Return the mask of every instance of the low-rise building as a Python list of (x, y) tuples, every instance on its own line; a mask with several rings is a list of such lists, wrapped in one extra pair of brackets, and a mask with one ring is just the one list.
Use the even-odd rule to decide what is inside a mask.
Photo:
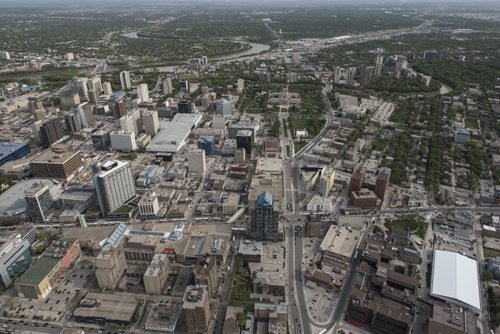
[(172, 334), (176, 333), (176, 328), (180, 317), (182, 313), (182, 302), (170, 301), (159, 305), (153, 305), (149, 312), (144, 325), (145, 329), (149, 331), (155, 331)]
[(114, 150), (127, 152), (136, 151), (138, 148), (136, 141), (134, 132), (126, 132), (123, 130), (119, 130), (110, 132), (110, 136), (111, 146)]
[(223, 201), (222, 206), (224, 215), (231, 215), (235, 213), (238, 209), (240, 199), (240, 195), (236, 193), (229, 193), (224, 196), (223, 197)]
[(316, 195), (311, 198), (311, 199), (307, 205), (307, 209), (308, 211), (317, 212), (323, 212), (327, 213), (333, 211), (333, 203), (331, 198), (326, 198)]
[(138, 204), (139, 212), (140, 216), (150, 218), (157, 217), (159, 212), (160, 212), (160, 207), (158, 197), (157, 197), (155, 192), (151, 192), (153, 193), (145, 193), (141, 199), (140, 199)]
[(351, 192), (350, 194), (351, 202), (352, 206), (365, 209), (366, 208), (374, 208), (378, 206), (378, 198), (374, 192), (368, 189), (364, 188), (360, 189), (361, 190)]
[(161, 166), (153, 165), (146, 165), (142, 171), (140, 172), (138, 177), (136, 180), (136, 186), (141, 187), (146, 187), (154, 184), (158, 182), (164, 174), (165, 172), (165, 168)]
[(52, 290), (61, 274), (66, 269), (80, 257), (81, 250), (77, 239), (63, 239), (54, 241), (45, 251), (39, 259), (33, 263), (27, 271), (15, 281), (15, 288), (19, 295), (26, 298), (41, 299), (45, 299)]
[(122, 325), (129, 325), (133, 323), (134, 316), (139, 309), (140, 305), (135, 296), (123, 293), (116, 293), (112, 294), (89, 292), (74, 311), (73, 313), (75, 320), (79, 322), (94, 323), (102, 325), (106, 323), (112, 323)]
[(353, 256), (359, 241), (361, 235), (361, 231), (354, 230), (350, 228), (343, 227), (339, 227), (335, 225), (331, 225), (320, 246), (322, 254), (321, 264), (325, 272), (325, 266), (329, 268), (332, 274), (332, 277), (337, 276), (339, 277), (331, 284), (341, 287), (345, 276), (351, 264), (351, 260)]
[(0, 142), (0, 166), (4, 165), (6, 162), (19, 159), (29, 154), (30, 152), (30, 148), (28, 143), (3, 142)]
[(284, 304), (277, 305), (260, 303), (255, 303), (255, 319), (259, 322), (268, 322), (268, 333), (273, 334), (284, 334), (288, 333), (288, 306)]
[(238, 250), (238, 254), (242, 255), (245, 262), (256, 262), (258, 263), (262, 261), (261, 260), (263, 252), (263, 244), (262, 242), (252, 241), (246, 240), (245, 242), (241, 242)]

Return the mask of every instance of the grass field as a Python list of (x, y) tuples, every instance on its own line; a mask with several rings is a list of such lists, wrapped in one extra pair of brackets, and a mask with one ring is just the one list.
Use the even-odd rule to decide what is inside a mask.
[(397, 231), (409, 231), (411, 232), (416, 231), (416, 233), (420, 238), (425, 239), (427, 228), (427, 223), (421, 216), (417, 215), (405, 215), (394, 220), (390, 220), (385, 223), (385, 227), (389, 229), (393, 229)]
[(232, 282), (229, 304), (233, 306), (241, 306), (247, 309), (253, 309), (253, 303), (250, 298), (250, 295), (252, 291), (252, 287), (250, 273), (248, 267), (244, 267), (243, 258), (240, 256), (236, 256), (234, 264), (234, 272), (231, 278)]

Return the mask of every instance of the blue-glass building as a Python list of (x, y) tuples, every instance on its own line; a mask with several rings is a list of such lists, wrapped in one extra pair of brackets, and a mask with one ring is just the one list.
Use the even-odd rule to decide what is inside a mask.
[(215, 143), (215, 137), (213, 136), (202, 136), (198, 139), (197, 143), (197, 147), (204, 150), (206, 155), (213, 155), (215, 151), (216, 144)]
[(260, 241), (271, 241), (275, 242), (279, 241), (283, 241), (283, 233), (279, 225), (279, 202), (275, 202), (273, 196), (270, 192), (266, 191), (258, 196), (250, 212), (250, 228), (246, 231), (249, 238)]
[(20, 143), (4, 142), (0, 142), (0, 166), (4, 164), (9, 161), (19, 159), (29, 154), (30, 150), (28, 143)]
[(14, 280), (21, 275), (30, 267), (32, 260), (29, 251), (30, 244), (28, 240), (22, 239), (20, 235), (14, 235), (13, 237), (0, 239), (0, 283), (6, 287), (10, 287)]

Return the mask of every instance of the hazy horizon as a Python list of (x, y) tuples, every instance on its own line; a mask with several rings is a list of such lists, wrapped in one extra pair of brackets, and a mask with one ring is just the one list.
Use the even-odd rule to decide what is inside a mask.
[(355, 6), (359, 4), (364, 5), (421, 6), (427, 4), (438, 5), (442, 4), (447, 5), (459, 4), (460, 6), (475, 7), (479, 4), (489, 5), (495, 5), (500, 8), (500, 3), (496, 0), (481, 0), (472, 2), (468, 0), (441, 0), (437, 1), (427, 0), (418, 1), (408, 0), (383, 0), (379, 1), (369, 0), (314, 0), (310, 1), (300, 0), (235, 0), (189, 0), (180, 2), (167, 0), (152, 0), (142, 1), (139, 3), (135, 0), (74, 0), (70, 2), (66, 0), (0, 0), (0, 7), (10, 7), (14, 8), (19, 7), (33, 6), (39, 8), (48, 7), (78, 7), (82, 6), (86, 8), (90, 5), (100, 7), (107, 7), (119, 4), (133, 5), (138, 8), (146, 6), (173, 6), (180, 7), (188, 5), (207, 4), (222, 5), (244, 5), (257, 4), (265, 6), (282, 5), (337, 5), (335, 4)]

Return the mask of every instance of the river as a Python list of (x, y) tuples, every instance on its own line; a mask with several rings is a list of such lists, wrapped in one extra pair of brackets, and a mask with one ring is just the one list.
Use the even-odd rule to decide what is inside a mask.
[[(213, 61), (230, 60), (250, 56), (259, 54), (266, 51), (270, 50), (270, 45), (265, 44), (248, 42), (235, 41), (233, 42), (238, 42), (242, 44), (249, 44), (252, 48), (242, 51), (211, 57), (208, 58)], [(144, 37), (138, 36), (138, 31), (134, 31), (130, 32), (125, 32), (120, 35), (127, 38), (137, 39), (139, 38), (150, 39), (155, 39), (151, 37)]]
[(142, 38), (138, 36), (138, 32), (137, 31), (133, 31), (131, 32), (122, 33), (121, 37), (122, 36), (128, 38), (136, 39), (138, 38)]

